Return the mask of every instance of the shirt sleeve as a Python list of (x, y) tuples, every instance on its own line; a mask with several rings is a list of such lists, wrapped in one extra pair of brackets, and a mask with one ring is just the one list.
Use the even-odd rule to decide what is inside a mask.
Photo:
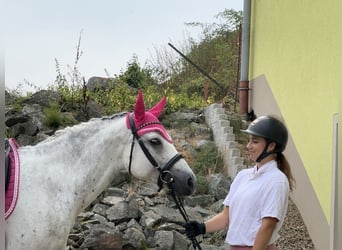
[(268, 188), (266, 192), (265, 191), (261, 199), (261, 204), (263, 204), (261, 211), (261, 218), (269, 217), (276, 218), (280, 221), (282, 221), (285, 216), (287, 210), (289, 190), (289, 185), (287, 180), (285, 176), (285, 180), (273, 180), (268, 184)]

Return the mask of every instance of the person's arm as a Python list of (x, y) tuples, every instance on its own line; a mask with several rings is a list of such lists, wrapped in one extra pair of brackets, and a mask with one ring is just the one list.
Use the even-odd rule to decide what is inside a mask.
[(267, 247), (271, 238), (273, 232), (278, 222), (278, 218), (266, 217), (262, 219), (262, 224), (257, 233), (255, 242), (254, 243), (253, 250), (265, 250)]
[(229, 224), (229, 207), (225, 206), (223, 210), (221, 212), (205, 222), (206, 233), (209, 233), (218, 231), (227, 228)]

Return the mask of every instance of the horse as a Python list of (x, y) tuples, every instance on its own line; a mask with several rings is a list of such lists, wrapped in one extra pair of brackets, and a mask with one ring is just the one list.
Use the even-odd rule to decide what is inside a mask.
[(17, 148), (21, 164), (20, 171), (19, 193), (16, 206), (12, 213), (5, 221), (5, 227), (6, 249), (10, 250), (27, 249), (32, 250), (65, 249), (68, 235), (78, 214), (84, 210), (111, 182), (117, 174), (128, 173), (138, 179), (156, 182), (161, 189), (165, 184), (180, 196), (188, 196), (194, 192), (196, 181), (195, 175), (186, 161), (176, 149), (170, 136), (158, 119), (166, 103), (165, 97), (149, 110), (145, 110), (142, 92), (139, 91), (134, 111), (96, 118), (58, 131), (52, 136), (33, 146), (25, 146)]

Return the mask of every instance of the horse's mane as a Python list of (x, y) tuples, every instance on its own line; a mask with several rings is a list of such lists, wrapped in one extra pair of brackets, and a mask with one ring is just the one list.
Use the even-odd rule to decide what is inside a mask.
[(37, 144), (38, 145), (44, 144), (49, 142), (54, 141), (63, 136), (66, 136), (73, 133), (78, 133), (86, 130), (86, 128), (90, 127), (97, 123), (101, 123), (103, 121), (114, 120), (122, 117), (126, 115), (128, 113), (126, 112), (122, 112), (120, 113), (114, 114), (110, 116), (104, 116), (100, 118), (93, 118), (86, 122), (82, 122), (76, 125), (72, 126), (65, 127), (64, 129), (57, 130), (53, 135), (44, 140)]

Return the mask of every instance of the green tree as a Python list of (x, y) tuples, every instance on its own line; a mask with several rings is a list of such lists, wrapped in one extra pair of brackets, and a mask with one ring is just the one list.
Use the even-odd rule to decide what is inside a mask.
[(151, 84), (155, 84), (156, 81), (154, 80), (148, 67), (144, 68), (140, 67), (140, 65), (136, 56), (134, 56), (128, 64), (127, 67), (126, 71), (119, 75), (119, 79), (125, 82), (129, 86), (133, 88), (140, 89)]

